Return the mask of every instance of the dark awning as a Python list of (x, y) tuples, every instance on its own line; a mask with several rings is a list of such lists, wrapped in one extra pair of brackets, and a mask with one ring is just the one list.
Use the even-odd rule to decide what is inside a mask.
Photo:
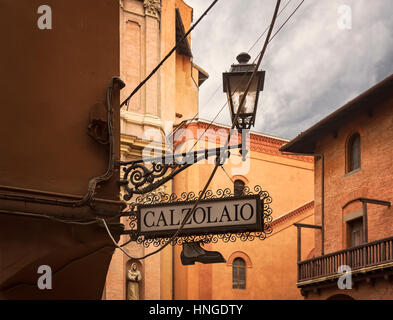
[(186, 33), (179, 9), (177, 7), (176, 9), (176, 43), (178, 44), (178, 48), (177, 49), (178, 53), (184, 55), (188, 57), (192, 57), (192, 53), (191, 50), (190, 45), (187, 39), (181, 40), (184, 36)]

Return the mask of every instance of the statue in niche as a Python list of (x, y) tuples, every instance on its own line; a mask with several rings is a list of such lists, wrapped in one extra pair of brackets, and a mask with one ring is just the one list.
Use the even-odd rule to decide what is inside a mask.
[(133, 263), (130, 270), (128, 270), (127, 275), (127, 300), (138, 300), (140, 299), (139, 290), (139, 283), (142, 279), (141, 273), (140, 272), (137, 267), (137, 263)]

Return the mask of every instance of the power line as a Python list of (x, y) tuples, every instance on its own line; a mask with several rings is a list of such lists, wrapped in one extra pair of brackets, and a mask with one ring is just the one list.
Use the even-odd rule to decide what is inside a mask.
[[(227, 100), (216, 115), (210, 122), (207, 127), (204, 131), (199, 137), (193, 145), (189, 151), (190, 152), (197, 144), (205, 134), (208, 131), (220, 114), (228, 104), (228, 98)], [(239, 84), (232, 93), (231, 96), (231, 97), (236, 93), (240, 86), (242, 86), (247, 78), (247, 74), (244, 74), (241, 79)], [(255, 60), (251, 63), (254, 64), (256, 60), (257, 60), (260, 54), (254, 59)]]
[(304, 2), (306, 0), (302, 0), (299, 4), (291, 14), (279, 28), (272, 37), (269, 42), (269, 44), (282, 29), (291, 18), (296, 12)]
[(157, 72), (163, 64), (176, 50), (178, 46), (178, 44), (185, 40), (187, 37), (192, 31), (208, 13), (218, 1), (219, 0), (214, 0), (211, 4), (200, 17), (190, 28), (183, 36), (168, 53), (160, 62), (143, 81), (139, 83), (139, 84), (125, 100), (121, 103), (120, 108), (125, 104), (127, 104), (128, 106), (129, 101), (136, 92)]
[[(131, 259), (142, 260), (161, 251), (171, 243), (178, 235), (182, 230), (188, 220), (195, 211), (197, 206), (201, 200), (204, 196), (206, 191), (212, 180), (217, 170), (221, 163), (221, 157), (216, 162), (215, 166), (208, 180), (195, 203), (192, 209), (187, 213), (182, 222), (180, 226), (175, 233), (165, 244), (158, 249), (150, 253), (138, 258), (133, 257), (128, 254), (123, 248), (118, 245), (111, 234), (109, 229), (104, 218), (102, 221), (106, 229), (108, 234), (112, 240), (115, 246), (118, 248)], [(257, 72), (260, 65), (268, 44), (277, 16), (281, 0), (277, 0), (277, 2), (273, 16), (267, 36), (265, 42), (254, 71), (248, 83), (246, 88), (245, 93), (242, 98), (239, 105), (243, 104), (252, 82)], [(234, 129), (237, 120), (240, 114), (240, 108), (238, 108), (235, 118), (232, 125), (232, 129)], [(230, 130), (224, 147), (224, 151), (227, 148), (232, 134), (232, 130)]]
[[(95, 218), (88, 220), (70, 220), (58, 218), (54, 216), (49, 215), (23, 211), (0, 210), (0, 214), (19, 216), (29, 217), (34, 218), (45, 219), (60, 223), (67, 224), (82, 225), (86, 225), (84, 226), (100, 223), (101, 219)], [(107, 220), (111, 220), (116, 219), (121, 217), (125, 213), (121, 213), (111, 217), (107, 218)]]
[[(249, 54), (250, 52), (256, 45), (267, 31), (268, 31), (269, 27), (269, 25), (264, 31), (258, 38), (251, 47), (248, 51)], [(281, 14), (292, 1), (293, 0), (289, 0), (286, 4), (280, 11), (277, 16), (278, 18)]]
[[(183, 228), (189, 218), (194, 212), (197, 206), (203, 197), (215, 174), (217, 170), (221, 163), (221, 159), (217, 159), (216, 164), (208, 180), (199, 197), (196, 201), (192, 209), (186, 216), (183, 220), (179, 228), (173, 236), (162, 246), (158, 249), (150, 253), (138, 258), (130, 256), (122, 247), (117, 244), (110, 232), (105, 220), (101, 219), (106, 229), (108, 234), (112, 240), (115, 246), (118, 248), (131, 259), (142, 260), (161, 251), (171, 243), (178, 235)], [(265, 43), (263, 48), (259, 55), (258, 54), (259, 59), (253, 74), (251, 77), (247, 86), (246, 93), (247, 93), (250, 87), (252, 81), (260, 65), (268, 44), (273, 40), (273, 39), (281, 30), (303, 3), (303, 0), (286, 20), (280, 27), (275, 34), (271, 38), (271, 34), (278, 14), (278, 10), (280, 5), (281, 0), (277, 0), (275, 11), (270, 25), (268, 34), (265, 40)], [(239, 116), (240, 112), (240, 107), (237, 112), (230, 131), (229, 132), (224, 148), (225, 149), (227, 148), (236, 122)], [(245, 94), (242, 100), (246, 99), (245, 98)], [(245, 101), (241, 101), (240, 104), (243, 102)]]
[[(212, 126), (214, 122), (218, 117), (227, 105), (228, 101), (227, 100), (213, 119), (209, 124), (208, 126), (194, 144), (192, 148), (190, 149), (193, 149), (211, 126)], [(301, 1), (301, 2), (290, 15), (274, 34), (271, 38), (268, 43), (270, 43), (278, 33), (282, 30), (285, 25), (304, 2), (304, 0)], [(256, 42), (253, 45), (248, 52), (250, 52), (255, 45), (259, 41), (269, 28), (269, 27), (266, 28), (264, 32), (260, 35)], [(290, 3), (293, 0), (289, 0), (277, 16), (278, 17), (285, 9)], [(255, 63), (256, 59), (260, 56), (259, 55), (254, 59), (253, 63)], [(244, 79), (244, 75), (242, 80), (243, 81)], [(215, 91), (217, 92), (219, 88)], [(237, 91), (237, 87), (235, 91), (236, 92)]]
[(232, 179), (225, 169), (223, 165), (222, 164), (221, 168), (232, 183), (234, 183), (233, 179)]
[[(176, 132), (184, 126), (187, 128), (189, 124), (193, 122), (199, 114), (199, 110), (193, 117), (193, 118), (183, 122), (178, 125), (178, 127), (167, 136), (164, 137), (168, 140), (171, 136), (173, 137)], [(205, 130), (197, 140), (193, 146), (190, 150), (193, 149), (207, 131), (225, 108), (228, 103), (227, 100)], [(269, 42), (270, 43), (273, 39), (281, 30), (297, 10), (304, 1), (304, 0), (298, 6), (280, 27), (277, 31), (272, 37)], [(251, 51), (269, 29), (269, 25), (261, 34), (248, 51), (248, 53)], [(219, 90), (221, 86), (220, 84), (205, 104), (206, 105), (209, 103)], [(277, 16), (278, 18), (293, 0), (289, 0), (285, 5), (280, 11)], [(258, 55), (254, 60), (253, 63), (258, 59)], [(233, 93), (233, 94), (237, 91), (237, 87)], [(242, 80), (240, 81), (244, 81), (245, 76), (244, 76)]]
[[(176, 132), (185, 125), (187, 129), (189, 124), (193, 122), (199, 114), (199, 110), (193, 117), (191, 120), (185, 121), (179, 124), (179, 126), (171, 133), (168, 135), (173, 137)], [(250, 52), (260, 40), (263, 36), (267, 31), (268, 31), (269, 27), (268, 25), (266, 28), (261, 34), (251, 47), (247, 52), (250, 53)], [(207, 105), (217, 93), (221, 87), (221, 85), (220, 84), (217, 88), (205, 103), (205, 107)], [(287, 7), (293, 0), (288, 0), (288, 1), (283, 8), (279, 12), (277, 17), (279, 17)], [(224, 109), (227, 104), (227, 101), (221, 108), (219, 112), (217, 114), (212, 121), (212, 124), (214, 121)], [(258, 56), (254, 59), (253, 63), (256, 63), (255, 62), (258, 57)], [(185, 123), (188, 122), (188, 124)]]
[[(249, 80), (244, 94), (240, 100), (239, 105), (243, 104), (246, 98), (246, 96), (251, 86), (253, 80), (257, 73), (259, 67), (262, 61), (262, 59), (266, 51), (267, 47), (278, 13), (278, 11), (280, 6), (281, 0), (277, 0), (275, 9), (270, 26), (266, 39), (254, 71)], [(201, 199), (203, 198), (205, 193), (217, 170), (221, 163), (221, 158), (217, 160), (215, 166), (205, 186), (197, 200), (192, 209), (186, 216), (183, 221), (181, 227), (177, 231), (174, 237), (180, 232), (189, 218), (194, 212)], [(235, 128), (236, 122), (240, 114), (241, 108), (238, 108), (230, 131), (229, 132), (226, 142), (224, 146), (224, 150), (228, 147), (233, 131), (231, 131)], [(169, 241), (165, 244), (168, 245)]]
[[(186, 222), (193, 212), (201, 199), (202, 199), (207, 188), (213, 178), (219, 165), (221, 167), (231, 181), (232, 180), (224, 168), (220, 164), (219, 160), (210, 176), (208, 181), (205, 187), (190, 213), (183, 221), (182, 225), (166, 244), (159, 249), (143, 257), (139, 258), (135, 258), (128, 255), (115, 241), (108, 228), (106, 221), (103, 219), (96, 219), (81, 221), (70, 220), (60, 219), (52, 216), (40, 214), (30, 213), (24, 212), (20, 212), (0, 211), (2, 213), (20, 216), (27, 216), (37, 218), (42, 218), (50, 220), (61, 223), (69, 224), (84, 225), (89, 225), (98, 223), (102, 221), (106, 229), (108, 234), (117, 247), (122, 250), (125, 254), (131, 258), (136, 259), (143, 259), (156, 253), (157, 253), (166, 247), (178, 234), (183, 228)], [(266, 49), (267, 44), (271, 42), (274, 38), (282, 29), (304, 2), (304, 0), (302, 0), (299, 4), (291, 14), (279, 28), (271, 38), (266, 42), (263, 50), (258, 56), (262, 55)], [(115, 219), (122, 215), (122, 214), (115, 216), (108, 219), (109, 220)], [(231, 135), (231, 132), (228, 136), (228, 143)], [(272, 30), (273, 21), (270, 26)], [(260, 57), (258, 67), (259, 65), (262, 57)], [(280, 0), (278, 0), (277, 6), (279, 4)], [(284, 7), (280, 12), (281, 12), (286, 8)], [(291, 0), (286, 4), (288, 5)], [(239, 110), (238, 112), (236, 116), (238, 116)], [(227, 143), (225, 147), (228, 147)], [(123, 246), (127, 243), (125, 243), (121, 246)]]
[[(197, 21), (183, 36), (176, 44), (161, 61), (151, 72), (143, 81), (139, 83), (139, 84), (125, 100), (121, 103), (120, 108), (125, 104), (127, 104), (127, 111), (128, 109), (129, 101), (136, 93), (159, 69), (163, 64), (173, 53), (177, 48), (179, 43), (180, 43), (187, 38), (187, 37), (191, 32), (200, 22), (207, 14), (211, 9), (218, 1), (219, 0), (214, 0), (212, 3), (205, 11), (200, 17)], [(169, 140), (171, 136), (173, 137), (174, 133), (182, 127), (183, 123), (181, 123), (173, 132), (168, 135), (167, 137), (164, 131), (164, 136), (167, 142)], [(192, 119), (191, 122), (195, 119), (198, 114), (198, 112), (197, 112)]]
[(117, 77), (113, 77), (111, 80), (106, 92), (107, 121), (108, 131), (108, 163), (106, 172), (89, 180), (87, 191), (83, 197), (77, 200), (53, 199), (39, 197), (25, 196), (6, 194), (0, 194), (0, 198), (4, 199), (22, 201), (27, 201), (36, 203), (56, 205), (68, 207), (79, 207), (90, 206), (94, 196), (98, 184), (110, 180), (113, 176), (115, 164), (115, 148), (114, 150), (115, 141), (113, 129), (113, 103), (112, 98), (114, 86), (117, 85), (123, 86), (124, 83)]

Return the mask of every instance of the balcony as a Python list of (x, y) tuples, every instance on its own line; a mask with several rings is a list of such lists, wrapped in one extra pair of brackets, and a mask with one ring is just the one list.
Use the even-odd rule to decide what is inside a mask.
[(367, 274), (375, 274), (376, 271), (385, 271), (393, 267), (393, 237), (367, 243), (351, 248), (335, 252), (325, 255), (307, 260), (298, 262), (298, 287), (302, 287), (313, 284), (324, 282), (338, 278), (341, 274), (337, 273), (339, 266), (344, 265), (350, 266), (352, 270), (352, 275), (355, 277)]

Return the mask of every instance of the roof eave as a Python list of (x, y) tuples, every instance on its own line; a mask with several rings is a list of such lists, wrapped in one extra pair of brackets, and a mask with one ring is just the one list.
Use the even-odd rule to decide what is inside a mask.
[[(379, 101), (393, 94), (393, 74), (367, 90), (332, 113), (305, 131), (301, 133), (296, 137), (279, 149), (282, 152), (305, 153), (314, 153), (316, 142), (320, 136), (325, 135), (327, 130), (332, 131), (337, 130), (342, 124), (352, 118), (354, 112), (367, 108), (367, 106), (373, 107), (377, 106)], [(369, 104), (370, 100), (372, 100), (373, 104)]]

